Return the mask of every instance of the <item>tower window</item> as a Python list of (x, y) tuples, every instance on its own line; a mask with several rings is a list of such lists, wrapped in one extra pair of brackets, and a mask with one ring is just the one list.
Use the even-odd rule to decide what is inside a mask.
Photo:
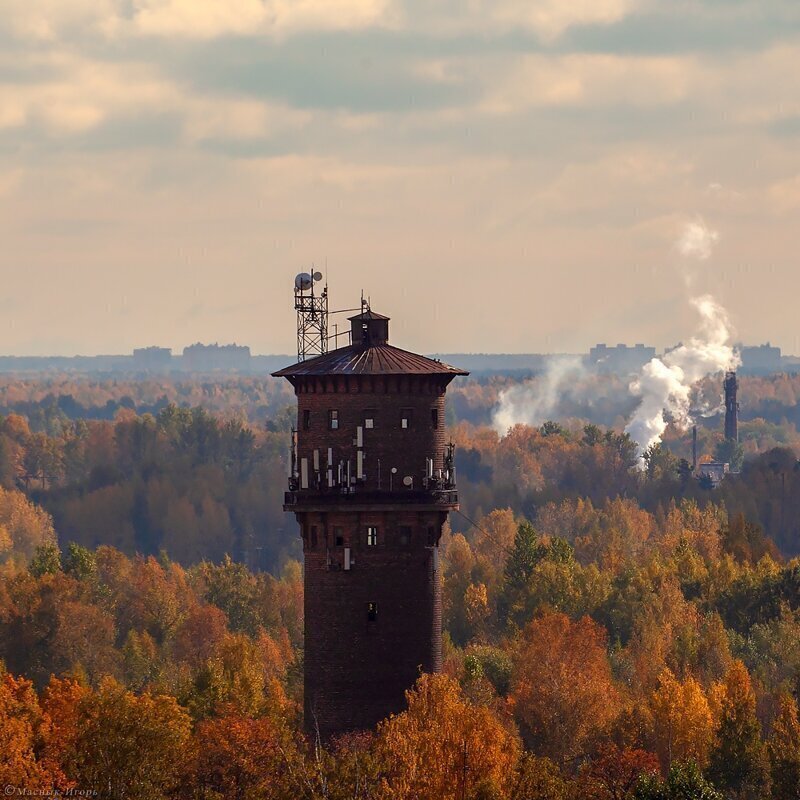
[(367, 603), (367, 622), (376, 622), (378, 613), (378, 605), (376, 601), (371, 601)]
[(307, 409), (303, 411), (303, 420), (302, 422), (303, 430), (309, 430), (311, 421), (311, 411)]
[(438, 429), (439, 425), (439, 413), (437, 408), (431, 408), (431, 420), (432, 428)]
[(408, 546), (411, 541), (411, 534), (412, 530), (410, 526), (401, 526), (399, 529), (399, 544), (402, 546)]
[(378, 544), (378, 528), (374, 526), (367, 526), (367, 535), (366, 542), (368, 546), (374, 546)]
[(338, 410), (333, 409), (328, 411), (329, 430), (339, 430), (339, 414)]
[(311, 528), (311, 548), (316, 549), (318, 542), (318, 529), (316, 525), (312, 525)]
[(365, 411), (364, 418), (364, 429), (373, 429), (375, 426), (375, 421), (376, 413), (374, 409), (369, 409)]
[(412, 409), (401, 409), (401, 429), (410, 429), (412, 422)]
[(343, 531), (341, 527), (334, 527), (334, 543), (336, 547), (340, 547), (344, 545)]

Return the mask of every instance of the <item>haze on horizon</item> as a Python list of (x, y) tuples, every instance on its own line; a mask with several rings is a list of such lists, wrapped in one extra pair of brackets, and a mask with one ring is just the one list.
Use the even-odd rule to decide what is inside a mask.
[(6, 0), (0, 23), (0, 353), (26, 355), (126, 352), (147, 344), (181, 347), (197, 340), (248, 343), (255, 353), (287, 353), (294, 349), (291, 285), (296, 271), (327, 262), (333, 308), (354, 306), (363, 287), (377, 310), (392, 317), (392, 342), (423, 352), (581, 352), (597, 341), (643, 341), (661, 348), (682, 338), (695, 325), (677, 243), (688, 225), (702, 221), (719, 235), (712, 252), (695, 267), (692, 291), (713, 293), (729, 312), (739, 339), (800, 352), (794, 301), (800, 289), (795, 232), (800, 204), (800, 93), (800, 5), (794, 0), (573, 0), (420, 3), (409, 0)]

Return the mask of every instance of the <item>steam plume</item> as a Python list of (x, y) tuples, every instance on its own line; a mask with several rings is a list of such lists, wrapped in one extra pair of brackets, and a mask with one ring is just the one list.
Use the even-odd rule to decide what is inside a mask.
[(563, 397), (580, 377), (586, 373), (580, 357), (563, 356), (549, 359), (545, 373), (539, 378), (515, 385), (501, 392), (497, 407), (493, 414), (493, 426), (502, 436), (515, 424), (525, 424), (537, 427), (549, 419), (553, 418)]
[(731, 328), (726, 311), (709, 294), (692, 300), (701, 320), (697, 333), (687, 342), (668, 352), (661, 358), (655, 358), (643, 367), (642, 372), (630, 385), (630, 391), (642, 400), (625, 429), (638, 444), (640, 454), (648, 447), (660, 441), (667, 424), (666, 411), (676, 425), (685, 430), (691, 423), (691, 393), (693, 385), (707, 375), (734, 368), (739, 364), (739, 357), (730, 344)]
[(677, 242), (677, 250), (685, 257), (705, 261), (711, 256), (713, 248), (719, 238), (718, 232), (708, 227), (703, 219), (699, 218), (686, 224)]

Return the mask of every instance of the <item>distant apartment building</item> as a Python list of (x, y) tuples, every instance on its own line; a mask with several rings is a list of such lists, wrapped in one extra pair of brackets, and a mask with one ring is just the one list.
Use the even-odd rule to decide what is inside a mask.
[(639, 371), (643, 366), (655, 357), (656, 353), (655, 348), (638, 343), (633, 346), (622, 344), (610, 347), (604, 343), (599, 343), (590, 349), (586, 363), (601, 372), (626, 374)]
[(223, 370), (248, 370), (251, 363), (251, 354), (249, 346), (240, 346), (235, 344), (221, 345), (215, 343), (208, 345), (197, 343), (183, 349), (181, 368), (185, 370), (196, 371)]
[(759, 374), (764, 375), (779, 372), (784, 368), (781, 349), (768, 343), (756, 346), (745, 346), (740, 344), (737, 348), (741, 356), (742, 364), (738, 371), (742, 374)]
[(169, 369), (172, 364), (172, 352), (170, 348), (151, 346), (152, 347), (136, 348), (133, 352), (133, 368), (145, 370), (158, 370)]

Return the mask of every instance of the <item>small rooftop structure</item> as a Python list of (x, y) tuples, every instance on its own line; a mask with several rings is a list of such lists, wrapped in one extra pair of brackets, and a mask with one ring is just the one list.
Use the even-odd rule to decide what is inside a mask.
[(301, 361), (273, 373), (272, 376), (289, 378), (311, 376), (348, 375), (446, 375), (454, 377), (468, 375), (468, 372), (432, 358), (407, 351), (388, 344), (388, 324), (390, 318), (368, 310), (349, 318), (351, 325), (352, 343), (314, 358)]

